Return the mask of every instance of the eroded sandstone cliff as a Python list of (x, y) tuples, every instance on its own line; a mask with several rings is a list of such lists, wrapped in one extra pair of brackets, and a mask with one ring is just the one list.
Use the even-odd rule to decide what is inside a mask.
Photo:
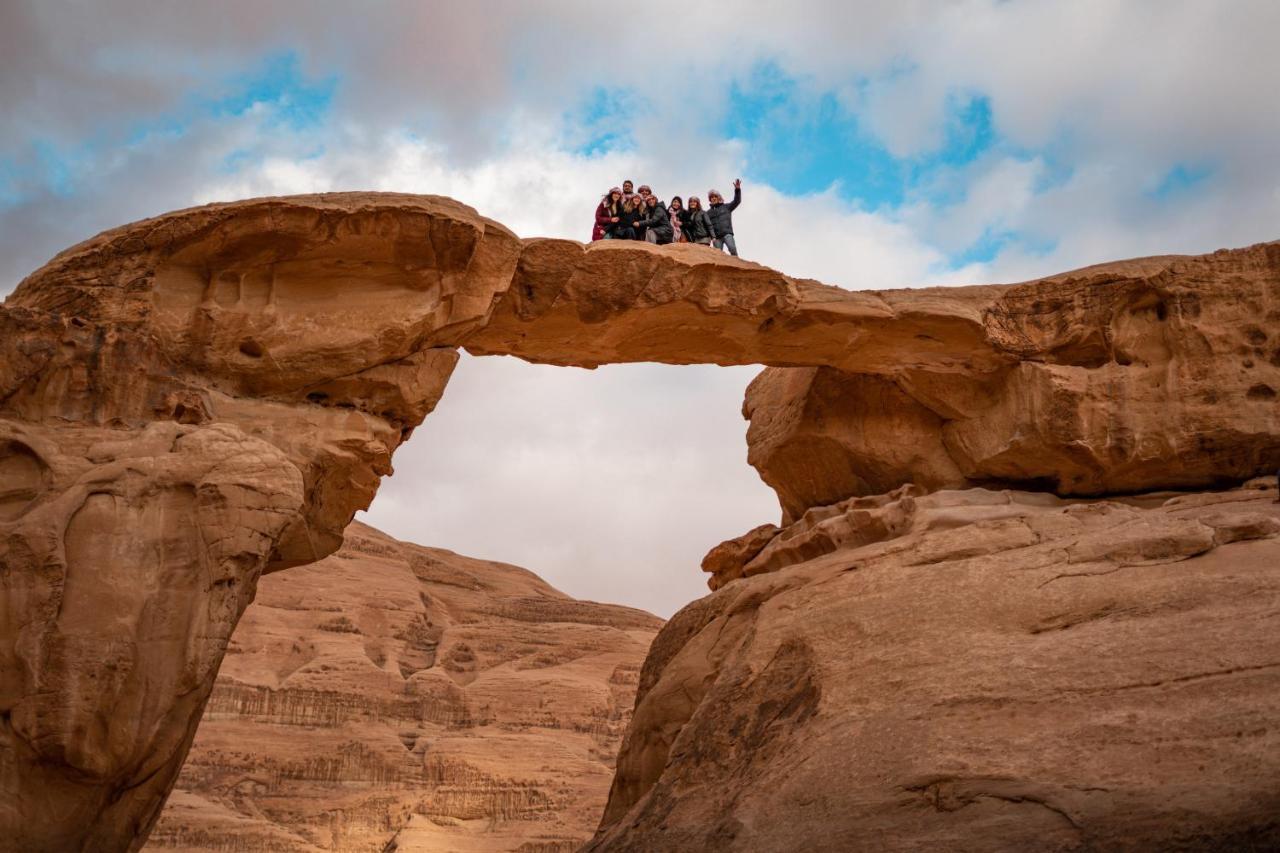
[[(749, 388), (743, 412), (750, 420), (750, 461), (779, 495), (786, 519), (850, 496), (885, 493), (908, 481), (931, 489), (1003, 483), (1069, 495), (1123, 494), (1153, 489), (1221, 486), (1280, 466), (1280, 242), (1192, 257), (1160, 257), (1106, 264), (1025, 284), (977, 290), (988, 295), (980, 310), (989, 341), (1017, 361), (1001, 370), (953, 375), (907, 365), (884, 376), (823, 367), (765, 370)], [(882, 298), (903, 310), (932, 292), (940, 299), (962, 298), (964, 290), (882, 293)]]
[[(796, 572), (797, 561), (911, 535), (920, 520), (905, 509), (921, 492), (980, 486), (1046, 495), (1093, 496), (1237, 484), (1279, 466), (1280, 245), (1110, 264), (1022, 285), (850, 293), (697, 248), (521, 239), (461, 204), (434, 197), (355, 193), (254, 200), (182, 211), (115, 229), (62, 253), (26, 279), (0, 309), (0, 665), (0, 831), (27, 850), (140, 847), (180, 769), (229, 639), (262, 573), (311, 563), (335, 552), (354, 513), (370, 502), (394, 452), (439, 400), (459, 349), (586, 367), (617, 360), (773, 365), (747, 395), (752, 461), (781, 497), (783, 528), (766, 526), (708, 556), (719, 601)], [(1126, 735), (1149, 745), (1153, 737), (1132, 725)], [(683, 727), (678, 715), (660, 725), (669, 734)]]
[(231, 642), (191, 752), (147, 849), (221, 850), (462, 851), (574, 851), (591, 837), (604, 805), (620, 740), (632, 707), (640, 665), (661, 620), (637, 610), (570, 599), (523, 569), (396, 541), (365, 525), (353, 524), (340, 551), (321, 562), (264, 578)]
[(719, 549), (720, 571), (744, 559), (746, 574), (683, 609), (660, 632), (643, 667), (637, 705), (594, 850), (872, 851), (1271, 850), (1280, 844), (1280, 505), (1273, 476), (1234, 491), (1136, 496), (1125, 500), (1071, 501), (1037, 493), (975, 489), (924, 494), (916, 488), (809, 512), (756, 551)]
[(3, 605), (0, 640), (0, 831), (23, 850), (140, 848), (178, 773), (231, 634), (263, 571), (313, 562), (335, 551), (353, 514), (370, 501), (394, 451), (438, 400), (457, 355), (433, 339), (484, 321), (494, 289), (507, 286), (521, 247), (513, 234), (449, 200), (398, 196), (356, 197), (330, 202), (321, 198), (209, 206), (115, 229), (64, 252), (19, 285), (0, 311), (0, 577)]

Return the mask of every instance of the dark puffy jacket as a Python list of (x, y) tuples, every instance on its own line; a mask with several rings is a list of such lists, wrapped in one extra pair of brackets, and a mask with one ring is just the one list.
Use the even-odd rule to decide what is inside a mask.
[(619, 211), (620, 222), (615, 225), (615, 229), (620, 230), (627, 228), (634, 228), (633, 239), (642, 239), (643, 235), (643, 222), (647, 214), (638, 208), (629, 212), (622, 210)]
[(732, 202), (712, 205), (708, 212), (713, 231), (712, 237), (721, 238), (727, 234), (733, 234), (732, 213), (741, 203), (741, 187), (736, 187)]
[(695, 242), (712, 237), (711, 223), (707, 211), (700, 209), (696, 211), (681, 211), (682, 232), (688, 241)]
[(653, 231), (659, 244), (664, 244), (672, 242), (674, 235), (669, 213), (664, 203), (660, 201), (654, 206), (646, 209), (646, 217), (642, 224), (649, 230)]

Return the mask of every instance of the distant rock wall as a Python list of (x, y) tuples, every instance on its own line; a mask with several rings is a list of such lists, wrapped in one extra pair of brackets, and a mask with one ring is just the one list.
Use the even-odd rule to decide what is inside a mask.
[(590, 839), (603, 809), (619, 744), (631, 711), (640, 665), (661, 620), (637, 610), (569, 599), (526, 570), (403, 543), (356, 523), (338, 553), (311, 566), (264, 578), (233, 639), (190, 754), (146, 849), (408, 851), (575, 850)]

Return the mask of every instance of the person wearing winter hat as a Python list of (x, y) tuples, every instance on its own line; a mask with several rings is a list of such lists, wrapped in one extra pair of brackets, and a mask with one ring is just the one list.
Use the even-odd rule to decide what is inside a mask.
[(645, 228), (645, 240), (650, 243), (662, 245), (671, 243), (673, 239), (673, 230), (667, 208), (657, 197), (651, 193), (645, 199), (645, 218), (642, 224)]
[(732, 203), (725, 204), (722, 196), (717, 190), (711, 189), (708, 194), (710, 206), (708, 214), (712, 227), (713, 235), (713, 246), (718, 249), (728, 248), (729, 252), (736, 257), (738, 253), (733, 231), (732, 212), (741, 204), (741, 179), (735, 179), (734, 184), (735, 191)]
[(680, 215), (683, 235), (688, 242), (710, 246), (713, 238), (708, 213), (703, 209), (700, 198), (692, 195), (688, 200), (688, 207)]
[(609, 238), (612, 229), (619, 221), (619, 213), (622, 202), (622, 189), (613, 186), (602, 199), (596, 210), (594, 224), (591, 238), (593, 242), (602, 239)]

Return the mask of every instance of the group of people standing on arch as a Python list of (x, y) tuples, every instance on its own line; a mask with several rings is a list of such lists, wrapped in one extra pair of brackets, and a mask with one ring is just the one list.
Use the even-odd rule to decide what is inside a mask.
[(708, 206), (705, 210), (698, 196), (690, 196), (687, 208), (680, 197), (673, 197), (669, 205), (659, 200), (648, 185), (642, 185), (634, 192), (632, 180), (625, 180), (621, 187), (614, 187), (603, 197), (597, 208), (592, 236), (593, 241), (604, 239), (639, 240), (661, 245), (676, 242), (685, 242), (706, 245), (722, 251), (727, 249), (734, 257), (738, 255), (733, 229), (732, 214), (741, 202), (741, 179), (735, 179), (733, 200), (726, 203), (720, 193), (713, 189), (708, 192)]

